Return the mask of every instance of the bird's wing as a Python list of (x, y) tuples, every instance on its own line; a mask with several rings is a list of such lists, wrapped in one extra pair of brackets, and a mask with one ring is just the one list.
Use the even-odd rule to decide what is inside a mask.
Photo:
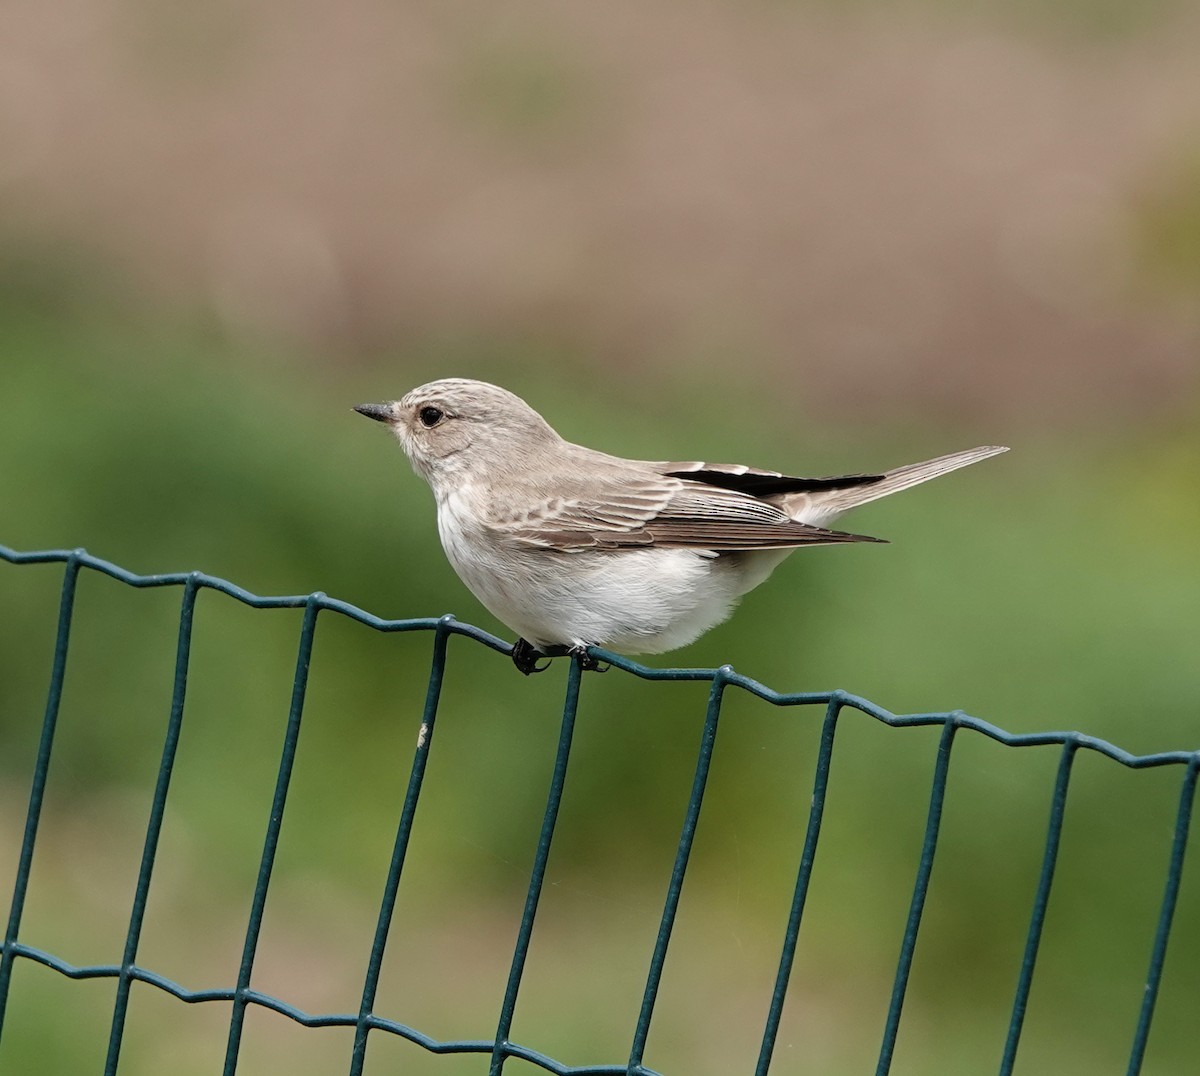
[(527, 545), (566, 552), (637, 547), (686, 548), (719, 552), (881, 540), (818, 527), (795, 521), (778, 506), (749, 493), (662, 471), (655, 465), (639, 471), (625, 470), (610, 474), (589, 474), (586, 483), (565, 481), (557, 475), (553, 485), (560, 495), (521, 499), (529, 508), (491, 521), (508, 537)]

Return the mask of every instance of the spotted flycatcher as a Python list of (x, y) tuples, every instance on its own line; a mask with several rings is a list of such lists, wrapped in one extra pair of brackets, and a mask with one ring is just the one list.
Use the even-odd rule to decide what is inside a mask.
[(535, 671), (539, 657), (570, 652), (594, 668), (585, 648), (592, 644), (625, 653), (662, 653), (685, 645), (728, 617), (740, 597), (762, 582), (798, 546), (881, 541), (825, 527), (843, 512), (1007, 450), (998, 446), (979, 447), (880, 473), (803, 479), (741, 465), (628, 460), (567, 442), (524, 400), (497, 386), (469, 379), (443, 379), (426, 384), (391, 403), (359, 405), (355, 410), (390, 427), (416, 470), (434, 490), (441, 544), (458, 575), (485, 607), (519, 636), (512, 658), (522, 673)]

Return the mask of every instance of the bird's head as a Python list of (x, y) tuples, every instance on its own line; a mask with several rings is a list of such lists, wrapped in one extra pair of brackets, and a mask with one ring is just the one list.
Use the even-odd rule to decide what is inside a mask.
[(490, 471), (501, 470), (521, 461), (540, 445), (555, 443), (561, 439), (537, 412), (513, 393), (489, 383), (466, 379), (442, 379), (417, 387), (398, 400), (386, 403), (357, 405), (354, 409), (362, 415), (387, 424), (399, 441), (415, 470), (437, 490), (439, 483), (486, 475)]

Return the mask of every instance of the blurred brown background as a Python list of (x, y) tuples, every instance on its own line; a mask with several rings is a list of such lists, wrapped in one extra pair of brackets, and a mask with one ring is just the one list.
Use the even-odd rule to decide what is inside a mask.
[(1168, 406), (1196, 381), (1198, 316), (1194, 289), (1156, 287), (1184, 243), (1160, 217), (1195, 174), (1200, 87), (1195, 10), (1170, 4), (922, 5), (540, 3), (496, 9), (471, 3), (280, 5), (100, 3), (6, 4), (0, 41), (1, 175), (6, 246), (79, 245), (127, 278), (136, 302), (208, 311), (226, 332), (280, 338), (315, 360), (480, 335), (571, 347), (592, 372), (748, 365), (818, 408), (1002, 410), (1029, 420)]

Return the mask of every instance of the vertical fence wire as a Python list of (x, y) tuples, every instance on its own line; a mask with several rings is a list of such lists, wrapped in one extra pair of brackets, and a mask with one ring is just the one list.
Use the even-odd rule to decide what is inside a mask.
[(814, 863), (827, 793), (835, 732), (842, 705), (840, 698), (833, 698), (827, 705), (815, 769), (814, 785), (808, 823), (792, 902), (786, 927), (782, 952), (755, 1072), (755, 1076), (767, 1076), (770, 1066), (795, 955), (800, 927)]
[(323, 594), (313, 593), (307, 602), (303, 619), (288, 719), (275, 791), (256, 883), (233, 1003), (223, 1076), (235, 1076), (243, 1032), (248, 992), (261, 929), (268, 889), (274, 867), (285, 806), (299, 740), (300, 729), (318, 612)]
[(149, 891), (182, 724), (195, 604), (198, 588), (198, 577), (194, 575), (185, 584), (181, 607), (171, 705), (158, 775), (154, 792), (117, 987), (104, 1076), (115, 1076), (124, 1032), (132, 981), (131, 972), (136, 960)]
[(1164, 893), (1152, 951), (1150, 965), (1135, 1034), (1127, 1076), (1136, 1076), (1141, 1070), (1147, 1045), (1151, 1023), (1160, 987), (1168, 942), (1177, 902), (1195, 797), (1200, 757), (1193, 757), (1186, 769), (1182, 785)]
[(960, 714), (949, 714), (943, 726), (938, 748), (925, 834), (891, 999), (886, 1020), (883, 1042), (875, 1076), (886, 1076), (891, 1066), (904, 1001), (935, 856), (945, 796), (952, 748)]
[(25, 826), (6, 931), (4, 951), (0, 958), (0, 1032), (3, 1028), (15, 954), (13, 948), (17, 942), (26, 898), (62, 695), (80, 563), (79, 555), (71, 554), (66, 560), (50, 682), (30, 794)]
[(402, 808), (369, 959), (356, 1026), (349, 1076), (361, 1076), (365, 1062), (367, 1040), (384, 954), (397, 899), (399, 886), (431, 746), (446, 664), (449, 617), (443, 617), (436, 630), (426, 697), (405, 799)]
[(542, 826), (535, 855), (527, 897), (521, 920), (491, 1057), (489, 1076), (501, 1076), (508, 1054), (510, 1033), (519, 989), (527, 956), (564, 788), (578, 705), (582, 670), (581, 659), (576, 655), (571, 657), (558, 747)]
[(1059, 851), (1069, 784), (1074, 760), (1079, 746), (1077, 738), (1071, 738), (1063, 746), (1055, 781), (1042, 865), (1037, 888), (1000, 1070), (1001, 1076), (1011, 1076), (1022, 1030), (1035, 966), (1040, 945)]
[(696, 769), (655, 945), (633, 1040), (628, 1067), (629, 1076), (639, 1076), (644, 1071), (643, 1064), (646, 1043), (666, 960), (667, 950), (673, 930), (710, 768), (727, 677), (733, 670), (723, 666), (715, 672), (712, 680)]

